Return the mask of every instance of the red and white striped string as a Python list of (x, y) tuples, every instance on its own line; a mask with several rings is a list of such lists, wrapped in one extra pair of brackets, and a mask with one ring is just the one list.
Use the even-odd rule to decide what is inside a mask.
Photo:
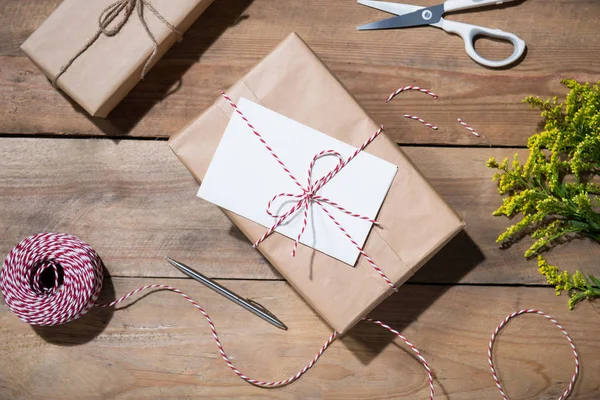
[(438, 130), (438, 127), (430, 123), (417, 116), (408, 114), (404, 114), (403, 117), (410, 119), (415, 120), (430, 128), (434, 130)]
[(103, 277), (102, 264), (97, 254), (91, 247), (74, 236), (65, 234), (42, 233), (25, 239), (12, 249), (5, 259), (0, 274), (0, 288), (9, 307), (19, 318), (32, 325), (50, 326), (63, 324), (81, 316), (94, 306), (102, 287)]
[[(426, 94), (436, 99), (440, 97), (428, 89), (417, 86), (411, 86), (409, 85), (398, 89), (394, 92), (386, 99), (386, 103), (392, 100), (394, 97), (403, 92), (412, 90), (421, 92)], [(415, 115), (408, 114), (404, 114), (402, 117), (410, 119), (415, 120), (430, 128), (434, 130), (438, 130), (438, 127)], [(476, 130), (466, 123), (460, 118), (458, 119), (459, 124), (471, 132), (474, 136), (479, 137), (481, 136)]]
[(473, 128), (462, 120), (461, 118), (458, 118), (458, 123), (464, 127), (471, 132), (474, 136), (479, 137), (480, 137), (480, 134)]
[(408, 85), (410, 86), (401, 87), (391, 94), (390, 94), (386, 100), (386, 103), (390, 101), (396, 96), (403, 92), (408, 91), (418, 91), (426, 94), (436, 99), (439, 97), (439, 96), (428, 89), (423, 88), (418, 86), (412, 86)]
[[(97, 300), (102, 287), (103, 267), (99, 256), (90, 246), (73, 235), (56, 233), (43, 233), (26, 238), (13, 248), (4, 261), (0, 275), (0, 288), (11, 311), (24, 321), (32, 325), (54, 326), (68, 322), (82, 316), (93, 307), (112, 307), (119, 304), (140, 292), (151, 289), (171, 291), (180, 295), (197, 309), (206, 319), (220, 354), (224, 361), (234, 373), (247, 382), (256, 386), (270, 388), (279, 387), (292, 383), (313, 367), (324, 352), (339, 335), (335, 330), (321, 347), (313, 359), (295, 374), (283, 380), (270, 382), (253, 379), (241, 372), (231, 361), (225, 351), (217, 333), (216, 327), (208, 314), (197, 302), (177, 288), (167, 285), (156, 284), (140, 287), (109, 303), (98, 303)], [(433, 377), (431, 370), (426, 361), (417, 348), (399, 332), (379, 321), (364, 317), (363, 321), (376, 324), (395, 334), (411, 348), (425, 368), (428, 375), (431, 400), (434, 396)]]
[[(267, 205), (267, 213), (277, 218), (275, 222), (254, 244), (255, 248), (270, 235), (288, 218), (303, 208), (303, 221), (301, 229), (293, 245), (292, 256), (295, 256), (300, 239), (308, 223), (308, 211), (312, 201), (317, 204), (357, 249), (362, 256), (366, 259), (371, 266), (393, 290), (398, 291), (396, 287), (383, 271), (327, 209), (323, 204), (326, 203), (350, 216), (376, 223), (374, 219), (351, 212), (340, 206), (335, 202), (316, 193), (382, 133), (383, 125), (345, 160), (336, 150), (323, 150), (315, 155), (309, 165), (307, 183), (306, 188), (301, 184), (253, 125), (249, 121), (232, 99), (222, 92), (223, 96), (273, 157), (302, 192), (301, 194), (281, 193), (275, 195)], [(315, 162), (320, 158), (326, 156), (335, 156), (338, 160), (336, 166), (324, 176), (313, 183), (312, 173)], [(273, 201), (281, 197), (294, 198), (298, 200), (284, 213), (280, 215), (273, 215), (270, 210)]]
[(554, 318), (540, 310), (532, 309), (522, 309), (524, 310), (517, 311), (509, 315), (497, 326), (490, 339), (488, 347), (488, 361), (495, 384), (504, 400), (509, 400), (500, 382), (495, 368), (493, 364), (492, 356), (493, 344), (500, 330), (512, 319), (520, 315), (531, 313), (540, 315), (552, 322), (565, 336), (572, 350), (575, 361), (575, 370), (567, 388), (557, 400), (564, 400), (571, 393), (579, 373), (580, 362), (578, 353), (572, 339), (566, 330)]
[[(394, 92), (386, 99), (386, 103), (392, 100), (396, 96), (402, 92), (412, 90), (427, 94), (435, 99), (437, 99), (439, 96), (428, 89), (423, 88), (418, 86), (406, 86), (398, 89)], [(438, 130), (438, 127), (430, 123), (417, 116), (409, 114), (404, 114), (403, 117), (410, 119), (415, 120), (430, 128), (434, 130)]]

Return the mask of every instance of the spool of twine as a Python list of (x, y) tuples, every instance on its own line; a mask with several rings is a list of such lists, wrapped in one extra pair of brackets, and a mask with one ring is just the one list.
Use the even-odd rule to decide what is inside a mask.
[(11, 311), (28, 324), (46, 326), (59, 325), (81, 317), (94, 306), (102, 288), (103, 278), (102, 262), (91, 246), (72, 235), (64, 234), (42, 233), (26, 238), (11, 250), (4, 261), (0, 275), (0, 287), (6, 302)]
[[(111, 307), (146, 289), (160, 289), (175, 292), (192, 304), (206, 319), (221, 356), (234, 373), (247, 382), (255, 386), (273, 388), (287, 385), (295, 381), (315, 365), (318, 360), (339, 335), (335, 330), (321, 347), (314, 358), (296, 373), (283, 380), (267, 382), (250, 378), (235, 367), (225, 352), (219, 338), (214, 324), (209, 316), (199, 304), (178, 289), (167, 285), (149, 285), (136, 289), (109, 303), (97, 303), (103, 281), (103, 266), (99, 256), (89, 245), (73, 235), (60, 233), (41, 233), (25, 239), (10, 251), (4, 261), (0, 275), (0, 288), (10, 310), (22, 320), (32, 325), (50, 326), (63, 324), (81, 317), (93, 307)], [(512, 319), (520, 315), (533, 313), (541, 315), (556, 325), (565, 335), (574, 354), (576, 367), (568, 386), (558, 399), (563, 400), (571, 393), (579, 372), (579, 357), (572, 339), (566, 331), (555, 319), (539, 310), (528, 309), (515, 312), (506, 317), (493, 333), (488, 346), (488, 360), (494, 381), (503, 399), (508, 398), (501, 385), (492, 361), (492, 350), (494, 341), (501, 329)], [(376, 324), (396, 335), (412, 350), (425, 369), (428, 377), (429, 398), (434, 399), (434, 379), (430, 367), (421, 353), (411, 342), (397, 331), (382, 322), (368, 318), (363, 318), (363, 322)]]

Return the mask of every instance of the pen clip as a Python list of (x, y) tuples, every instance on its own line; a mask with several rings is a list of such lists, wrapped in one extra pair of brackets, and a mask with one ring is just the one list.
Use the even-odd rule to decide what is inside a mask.
[(278, 318), (265, 307), (261, 304), (249, 298), (244, 299), (249, 303), (255, 306), (267, 314), (275, 319), (277, 319)]

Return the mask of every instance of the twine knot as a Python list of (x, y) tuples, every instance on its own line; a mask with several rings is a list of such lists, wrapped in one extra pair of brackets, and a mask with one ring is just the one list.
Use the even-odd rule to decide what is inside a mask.
[(73, 63), (95, 43), (102, 34), (108, 37), (113, 37), (117, 35), (128, 22), (135, 9), (137, 14), (142, 25), (153, 45), (153, 51), (146, 61), (141, 73), (141, 79), (144, 79), (151, 65), (155, 60), (158, 53), (158, 43), (154, 35), (149, 28), (144, 15), (144, 9), (148, 8), (160, 21), (181, 38), (182, 34), (156, 10), (149, 0), (118, 0), (105, 8), (100, 14), (98, 21), (99, 29), (95, 34), (79, 51), (79, 52), (64, 65), (52, 81), (52, 83), (56, 88), (58, 79), (64, 74)]
[[(270, 233), (298, 211), (303, 209), (303, 221), (301, 229), (294, 243), (291, 255), (295, 256), (299, 242), (306, 228), (308, 221), (308, 213), (312, 203), (317, 204), (334, 222), (342, 231), (346, 236), (350, 237), (345, 230), (325, 207), (324, 204), (328, 204), (348, 215), (377, 224), (377, 220), (351, 212), (329, 199), (316, 193), (323, 187), (347, 164), (339, 152), (332, 150), (325, 150), (315, 154), (308, 167), (307, 180), (306, 186), (302, 186), (293, 175), (289, 175), (302, 192), (301, 194), (287, 193), (280, 193), (276, 195), (268, 202), (266, 210), (267, 214), (278, 219), (271, 230), (264, 236), (255, 243), (254, 247), (258, 246)], [(325, 175), (313, 183), (313, 171), (317, 160), (329, 156), (337, 157), (337, 165)], [(273, 203), (280, 198), (289, 198), (296, 202), (283, 214), (274, 214), (271, 210)]]
[[(106, 7), (101, 13), (98, 21), (100, 29), (104, 35), (111, 37), (116, 35), (123, 27), (127, 23), (139, 0), (120, 0)], [(118, 22), (114, 28), (110, 29), (109, 28), (111, 24), (120, 14), (123, 14), (122, 19)]]

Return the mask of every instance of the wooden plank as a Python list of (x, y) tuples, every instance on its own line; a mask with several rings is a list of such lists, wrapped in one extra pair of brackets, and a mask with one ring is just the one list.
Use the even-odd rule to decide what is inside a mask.
[[(519, 101), (527, 95), (551, 96), (566, 93), (557, 80), (570, 77), (586, 81), (596, 81), (600, 70), (600, 3), (594, 0), (530, 0), (506, 6), (452, 16), (453, 20), (475, 23), (516, 33), (528, 43), (527, 57), (513, 69), (489, 70), (476, 65), (465, 55), (462, 40), (434, 29), (413, 29), (379, 32), (356, 32), (354, 26), (385, 17), (384, 13), (346, 1), (323, 2), (314, 0), (294, 3), (282, 0), (254, 0), (216, 1), (190, 30), (182, 43), (174, 47), (146, 78), (106, 120), (88, 118), (79, 108), (52, 88), (43, 75), (19, 51), (18, 46), (61, 1), (55, 0), (24, 2), (17, 0), (0, 0), (3, 13), (0, 17), (0, 120), (0, 132), (19, 134), (35, 133), (166, 137), (177, 132), (192, 118), (212, 103), (222, 89), (227, 88), (251, 68), (291, 31), (298, 32), (375, 118), (386, 126), (393, 138), (400, 143), (471, 145), (487, 146), (487, 140), (474, 137), (455, 122), (459, 116), (485, 134), (492, 144), (507, 146), (524, 146), (529, 135), (536, 131), (540, 116)], [(413, 84), (432, 88), (442, 96), (438, 101), (417, 93), (405, 94), (387, 105), (383, 101), (396, 87)], [(477, 47), (485, 57), (500, 57), (508, 55), (506, 47), (489, 40), (478, 40)], [(402, 113), (416, 114), (439, 126), (440, 130), (434, 133), (416, 122), (403, 119)]]
[[(253, 387), (239, 379), (222, 361), (203, 317), (180, 297), (168, 292), (150, 294), (124, 310), (96, 310), (86, 318), (64, 326), (33, 329), (10, 313), (5, 304), (0, 305), (0, 355), (6, 368), (0, 369), (0, 397), (4, 399), (105, 399), (225, 398), (428, 399), (426, 376), (423, 368), (406, 346), (392, 334), (374, 325), (360, 324), (328, 349), (316, 366), (297, 382), (285, 388), (269, 390)], [(406, 285), (374, 312), (373, 316), (398, 329), (420, 349), (435, 373), (436, 399), (490, 399), (499, 397), (487, 364), (487, 344), (492, 331), (507, 314), (524, 307), (538, 307), (558, 319), (572, 336), (581, 356), (582, 374), (570, 399), (597, 399), (600, 395), (600, 359), (596, 356), (600, 350), (597, 335), (600, 325), (598, 310), (584, 303), (575, 312), (568, 312), (562, 299), (555, 297), (551, 288), (454, 287)], [(275, 328), (191, 280), (113, 278), (102, 299), (106, 301), (142, 285), (158, 282), (177, 286), (204, 306), (215, 322), (226, 351), (241, 371), (256, 379), (279, 380), (293, 374), (312, 358), (331, 332), (286, 283), (237, 281), (225, 283), (237, 292), (251, 297), (267, 306), (290, 327), (287, 332)], [(527, 315), (513, 321), (500, 333), (493, 358), (510, 399), (556, 399), (575, 370), (573, 356), (562, 333), (541, 316)]]
[[(24, 237), (43, 231), (63, 231), (77, 235), (93, 245), (115, 276), (181, 276), (163, 260), (164, 255), (187, 262), (211, 276), (225, 278), (280, 279), (279, 275), (250, 245), (247, 240), (216, 207), (195, 197), (197, 185), (185, 168), (172, 153), (165, 142), (128, 140), (32, 139), (0, 138), (0, 220), (3, 234), (0, 238), (0, 254), (4, 255)], [(485, 167), (485, 160), (493, 155), (499, 158), (512, 155), (512, 149), (404, 148), (407, 153), (442, 196), (467, 222), (467, 229), (448, 245), (412, 279), (417, 282), (543, 284), (545, 279), (536, 272), (536, 262), (523, 259), (523, 252), (533, 242), (525, 240), (509, 249), (501, 250), (495, 242), (496, 237), (511, 222), (504, 218), (492, 217), (491, 212), (502, 202), (491, 179), (493, 172)], [(554, 250), (549, 255), (549, 259), (568, 269), (582, 268), (587, 272), (600, 273), (597, 261), (600, 251), (600, 246), (587, 240), (577, 240)], [(525, 153), (520, 149), (521, 159), (525, 159)]]

